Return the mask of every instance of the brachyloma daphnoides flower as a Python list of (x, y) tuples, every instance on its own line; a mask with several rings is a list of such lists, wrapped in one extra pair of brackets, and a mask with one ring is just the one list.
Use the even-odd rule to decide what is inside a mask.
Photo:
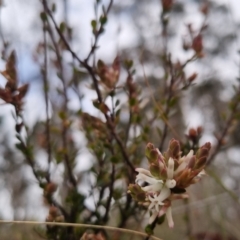
[(185, 189), (190, 185), (199, 181), (201, 177), (205, 173), (204, 170), (211, 146), (209, 142), (205, 143), (202, 147), (199, 148), (195, 155), (193, 150), (190, 150), (188, 154), (184, 156), (181, 156), (182, 154), (179, 141), (172, 139), (167, 150), (163, 155), (152, 143), (148, 143), (146, 149), (146, 155), (149, 165), (149, 170), (142, 168), (136, 168), (137, 175), (136, 177), (135, 184), (129, 184), (128, 191), (137, 202), (142, 205), (147, 206), (150, 212), (149, 224), (153, 223), (157, 217), (161, 217), (165, 214), (170, 228), (174, 227), (174, 221), (173, 223), (171, 204), (172, 200), (187, 198), (188, 196)]

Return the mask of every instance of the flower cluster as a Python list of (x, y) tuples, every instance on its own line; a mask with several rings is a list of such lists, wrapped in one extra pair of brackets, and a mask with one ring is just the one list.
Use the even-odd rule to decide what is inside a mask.
[(149, 170), (141, 168), (137, 168), (138, 175), (136, 177), (136, 184), (130, 184), (128, 189), (133, 198), (141, 204), (148, 207), (151, 215), (149, 219), (149, 224), (153, 223), (156, 218), (166, 214), (169, 226), (171, 229), (174, 225), (171, 210), (171, 200), (185, 198), (187, 197), (185, 188), (199, 181), (201, 177), (204, 173), (204, 169), (211, 146), (209, 142), (204, 144), (203, 146), (199, 148), (195, 155), (192, 149), (186, 156), (181, 156), (180, 145), (178, 141), (174, 139), (171, 139), (168, 150), (163, 154), (149, 142), (146, 148), (146, 155), (149, 165)]

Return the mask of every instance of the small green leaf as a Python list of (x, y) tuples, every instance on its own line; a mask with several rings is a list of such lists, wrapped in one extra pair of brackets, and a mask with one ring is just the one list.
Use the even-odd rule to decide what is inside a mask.
[(175, 97), (171, 99), (169, 103), (169, 107), (174, 107), (176, 104), (178, 99), (179, 98)]
[(57, 4), (53, 3), (51, 8), (52, 12), (55, 12), (56, 10), (56, 5)]
[(40, 15), (40, 17), (42, 21), (46, 21), (47, 20), (47, 16), (45, 12), (41, 12)]
[(117, 116), (115, 117), (119, 117), (121, 112), (121, 109), (119, 109), (117, 110), (115, 115)]
[(118, 157), (114, 156), (113, 155), (110, 159), (111, 162), (114, 163), (119, 163), (120, 162)]
[(124, 65), (127, 70), (130, 70), (131, 69), (133, 65), (133, 61), (131, 60), (126, 59), (124, 62)]
[(149, 235), (152, 235), (154, 233), (152, 229), (151, 225), (147, 225), (145, 228), (145, 232)]
[(162, 138), (162, 131), (158, 126), (157, 128), (157, 132), (160, 138), (161, 136)]
[(66, 112), (62, 111), (61, 110), (58, 114), (58, 115), (61, 120), (65, 120), (67, 116), (66, 117)]
[(100, 17), (100, 22), (103, 26), (104, 25), (107, 23), (107, 16), (103, 15)]
[(91, 22), (92, 30), (95, 31), (96, 31), (97, 25), (97, 24), (96, 20), (92, 20)]
[(158, 218), (157, 223), (159, 225), (161, 225), (165, 220), (165, 214), (163, 215), (162, 216)]
[(137, 102), (136, 98), (132, 98), (130, 99), (129, 100), (129, 104), (130, 106), (134, 106)]
[(17, 143), (16, 142), (15, 147), (21, 151), (23, 151), (23, 148), (21, 143)]
[(119, 200), (122, 196), (122, 189), (115, 189), (113, 193), (113, 196), (114, 200)]
[(61, 22), (60, 27), (59, 28), (62, 33), (65, 31), (66, 26), (65, 22)]

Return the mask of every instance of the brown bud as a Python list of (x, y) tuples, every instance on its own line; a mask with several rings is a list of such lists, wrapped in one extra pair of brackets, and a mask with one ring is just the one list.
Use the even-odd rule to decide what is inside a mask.
[(94, 106), (95, 107), (101, 111), (102, 113), (106, 114), (110, 111), (108, 107), (104, 102), (99, 102), (97, 99), (92, 101)]
[(158, 158), (159, 158), (159, 154), (157, 150), (158, 149), (154, 149), (150, 151), (150, 155), (148, 159), (150, 164), (151, 163), (157, 162)]
[(44, 193), (48, 195), (50, 195), (54, 193), (57, 189), (57, 185), (54, 183), (51, 182), (49, 183), (45, 186)]
[(141, 188), (139, 185), (135, 184), (131, 184), (128, 186), (128, 190), (132, 197), (133, 198), (137, 201), (142, 201), (143, 203), (146, 197), (146, 194), (145, 193)]
[(203, 131), (203, 128), (201, 126), (197, 127), (198, 136), (199, 135), (201, 135)]
[(139, 185), (135, 184), (130, 184), (128, 187), (128, 189), (131, 193), (136, 195), (137, 194), (143, 192), (143, 191)]
[(157, 164), (152, 163), (149, 168), (149, 169), (151, 173), (155, 178), (160, 179), (160, 172), (159, 165)]
[(196, 129), (192, 128), (190, 128), (187, 136), (193, 143), (197, 143), (198, 139), (199, 139), (199, 135)]
[(191, 82), (193, 82), (196, 78), (198, 75), (197, 73), (193, 73), (189, 78), (188, 76), (188, 81)]
[(203, 147), (208, 149), (209, 151), (211, 148), (211, 143), (209, 142), (205, 143), (201, 148), (203, 148)]
[(189, 132), (188, 134), (190, 138), (196, 138), (198, 134), (197, 135), (197, 131), (193, 128), (191, 128), (190, 127)]
[(160, 170), (160, 179), (165, 180), (167, 179), (167, 170), (168, 169), (164, 168)]
[(106, 66), (104, 62), (101, 60), (99, 60), (97, 64), (98, 70), (98, 74), (102, 83), (107, 87), (111, 89), (114, 88), (114, 87), (118, 81), (120, 73), (120, 64), (119, 57), (116, 57), (114, 61), (113, 62), (112, 66)]
[(48, 215), (46, 219), (46, 222), (53, 222), (54, 221), (54, 217), (50, 215)]
[(29, 84), (24, 84), (24, 85), (18, 88), (19, 94), (20, 99), (24, 97), (26, 94), (29, 88)]
[(197, 53), (201, 53), (203, 49), (202, 37), (200, 34), (195, 37), (194, 38), (192, 44), (192, 49)]
[(209, 11), (209, 7), (208, 3), (205, 3), (201, 6), (200, 11), (205, 15), (207, 15)]
[(49, 209), (49, 215), (53, 217), (54, 219), (58, 214), (58, 208), (54, 206), (51, 206)]
[(61, 215), (55, 218), (56, 223), (57, 222), (64, 222), (64, 217), (65, 216)]
[(165, 12), (166, 11), (170, 11), (172, 7), (173, 3), (173, 0), (161, 0), (162, 2), (163, 11)]
[(176, 180), (177, 184), (176, 187), (178, 188), (185, 189), (189, 184), (189, 177), (191, 173), (191, 169), (186, 169), (182, 171), (179, 176), (177, 176)]
[(207, 148), (203, 146), (204, 147), (202, 147), (197, 151), (196, 156), (197, 159), (204, 157), (207, 157), (209, 152), (209, 148), (208, 150)]
[(154, 149), (154, 145), (152, 143), (148, 143), (146, 147), (146, 148), (150, 150)]
[(155, 149), (154, 148), (154, 145), (152, 143), (148, 143), (145, 150), (145, 154), (147, 158), (150, 158), (150, 154), (151, 150)]
[(146, 194), (143, 192), (141, 193), (136, 194), (136, 200), (140, 202), (144, 202), (146, 197)]
[(82, 236), (80, 240), (106, 240), (102, 233), (93, 234), (91, 233), (87, 233), (85, 232), (83, 236)]
[(196, 163), (196, 156), (192, 156), (192, 157), (189, 162), (188, 164), (188, 168), (193, 169)]
[(207, 160), (207, 156), (202, 156), (204, 157), (199, 158), (196, 163), (195, 168), (196, 169), (200, 169), (204, 168), (205, 165)]
[(178, 158), (179, 156), (180, 150), (180, 146), (179, 141), (178, 141), (174, 139), (173, 138), (170, 142), (169, 147), (170, 152), (170, 156), (174, 158)]

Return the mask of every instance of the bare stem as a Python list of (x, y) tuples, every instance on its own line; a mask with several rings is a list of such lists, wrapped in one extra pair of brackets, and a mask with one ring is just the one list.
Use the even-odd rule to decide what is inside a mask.
[(50, 167), (52, 151), (51, 150), (51, 141), (50, 126), (49, 107), (49, 99), (48, 92), (49, 90), (47, 74), (48, 76), (48, 70), (47, 51), (47, 39), (46, 24), (44, 21), (43, 25), (44, 31), (43, 29), (44, 41), (44, 64), (42, 70), (43, 77), (44, 95), (46, 115), (46, 122), (45, 126), (46, 130), (46, 139), (48, 158), (48, 169), (47, 178), (49, 182), (50, 180)]

